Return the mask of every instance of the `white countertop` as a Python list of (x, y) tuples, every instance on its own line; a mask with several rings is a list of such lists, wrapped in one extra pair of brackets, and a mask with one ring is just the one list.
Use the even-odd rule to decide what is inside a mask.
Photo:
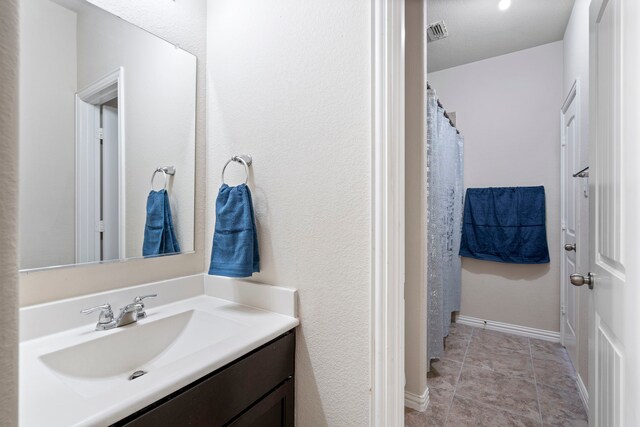
[[(37, 426), (101, 426), (113, 423), (135, 412), (246, 354), (297, 326), (300, 322), (292, 315), (282, 314), (257, 308), (202, 293), (201, 295), (180, 300), (159, 306), (153, 306), (153, 302), (147, 303), (148, 317), (128, 326), (105, 331), (94, 331), (93, 323), (24, 340), (20, 343), (20, 425), (24, 427)], [(222, 334), (218, 341), (188, 354), (182, 355), (174, 361), (150, 370), (147, 374), (132, 381), (117, 380), (110, 387), (98, 387), (96, 391), (85, 393), (63, 378), (43, 362), (42, 356), (73, 346), (89, 342), (108, 335), (126, 332), (126, 328), (141, 328), (146, 324), (193, 310), (211, 321), (211, 328), (225, 328), (233, 324), (233, 333)], [(238, 286), (251, 295), (252, 287), (261, 286), (260, 292), (270, 291), (261, 288), (269, 286), (250, 284), (245, 282), (221, 281), (220, 289)], [(295, 302), (295, 290), (285, 290), (284, 294), (292, 294)], [(99, 376), (95, 381), (105, 380)], [(271, 287), (275, 290), (284, 288)], [(114, 347), (113, 352), (120, 351)]]

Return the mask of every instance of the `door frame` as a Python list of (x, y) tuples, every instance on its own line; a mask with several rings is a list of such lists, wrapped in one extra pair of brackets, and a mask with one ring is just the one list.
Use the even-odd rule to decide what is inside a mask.
[[(565, 214), (565, 202), (567, 197), (566, 190), (566, 185), (569, 173), (574, 173), (566, 169), (566, 150), (563, 148), (566, 144), (564, 129), (566, 124), (565, 119), (565, 115), (571, 105), (575, 103), (576, 113), (576, 140), (581, 144), (581, 131), (580, 126), (581, 122), (580, 93), (580, 80), (576, 77), (564, 101), (560, 111), (561, 137), (561, 220), (560, 253), (565, 256), (564, 246), (567, 242), (565, 240), (565, 236), (566, 223), (564, 222)], [(561, 344), (565, 346), (564, 338), (565, 328), (565, 323), (563, 319), (566, 305), (565, 287), (568, 286), (567, 279), (568, 276), (565, 267), (564, 261), (561, 262), (560, 285), (560, 317), (561, 321), (560, 330), (560, 336)]]
[(376, 427), (404, 425), (404, 288), (405, 194), (404, 181), (405, 177), (404, 158), (405, 144), (404, 99), (405, 74), (404, 70), (405, 50), (405, 0), (372, 0), (372, 199), (371, 284), (371, 396), (370, 425)]
[[(96, 142), (100, 137), (96, 131), (100, 126), (100, 105), (116, 97), (118, 98), (118, 163), (119, 233), (119, 259), (123, 259), (125, 252), (125, 160), (125, 103), (124, 68), (120, 67), (114, 71), (102, 77), (76, 94), (76, 110), (75, 163), (76, 167), (75, 180), (75, 242), (76, 263), (82, 262), (85, 255), (93, 251), (94, 257), (99, 243), (96, 238), (96, 223), (82, 222), (81, 218), (90, 218), (99, 219), (99, 203), (90, 195), (100, 192), (100, 181), (96, 174), (99, 170), (98, 158), (95, 151)], [(93, 171), (86, 166), (93, 162)]]

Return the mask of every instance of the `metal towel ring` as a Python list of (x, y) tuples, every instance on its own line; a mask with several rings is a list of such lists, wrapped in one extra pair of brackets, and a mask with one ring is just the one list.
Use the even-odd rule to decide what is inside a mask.
[(162, 189), (167, 190), (168, 179), (167, 175), (175, 175), (175, 167), (171, 166), (166, 166), (164, 167), (158, 167), (154, 172), (152, 175), (151, 179), (150, 184), (151, 191), (155, 191), (153, 186), (155, 177), (158, 172), (162, 172), (164, 177), (164, 185)]
[(153, 185), (155, 176), (158, 172), (162, 172), (164, 177), (164, 185), (163, 189), (166, 190), (167, 185), (167, 181), (168, 181), (166, 172), (161, 168), (157, 168), (152, 175), (151, 181), (150, 183), (151, 187), (151, 191), (155, 191)]
[(235, 155), (228, 160), (225, 164), (223, 168), (221, 176), (223, 185), (225, 182), (224, 176), (226, 168), (229, 164), (233, 161), (240, 163), (244, 166), (246, 176), (244, 184), (247, 184), (249, 176), (249, 167), (252, 162), (251, 156), (245, 155)]

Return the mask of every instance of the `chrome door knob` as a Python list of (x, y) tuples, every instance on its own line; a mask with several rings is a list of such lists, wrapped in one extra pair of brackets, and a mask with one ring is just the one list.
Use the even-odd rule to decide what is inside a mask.
[(589, 289), (593, 289), (594, 283), (594, 279), (593, 274), (589, 272), (586, 277), (580, 274), (576, 273), (570, 275), (570, 281), (572, 285), (577, 286), (581, 286), (585, 284), (588, 285)]
[(564, 246), (564, 250), (569, 252), (570, 251), (576, 251), (576, 244), (574, 243), (572, 244), (565, 244)]

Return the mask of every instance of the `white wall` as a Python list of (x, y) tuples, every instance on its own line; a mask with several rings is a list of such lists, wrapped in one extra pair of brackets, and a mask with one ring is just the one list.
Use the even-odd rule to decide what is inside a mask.
[[(589, 165), (588, 143), (589, 127), (589, 10), (590, 0), (576, 0), (573, 10), (564, 35), (564, 67), (563, 90), (564, 97), (568, 94), (575, 80), (579, 80), (580, 106), (580, 129), (581, 145), (580, 162), (583, 168)], [(578, 305), (577, 309), (578, 319), (577, 354), (577, 364), (576, 368), (584, 383), (588, 385), (588, 355), (589, 309), (591, 302), (592, 293), (588, 288), (580, 287), (575, 290), (578, 294)], [(588, 199), (581, 200), (585, 206), (587, 218), (583, 217), (578, 218), (579, 227), (585, 233), (581, 233), (577, 236), (578, 256), (576, 269), (579, 273), (589, 271), (588, 246)]]
[(405, 352), (406, 392), (420, 397), (426, 389), (427, 361), (427, 307), (425, 241), (426, 234), (425, 165), (425, 118), (426, 68), (424, 15), (427, 9), (424, 0), (407, 0), (405, 7), (406, 14), (405, 117), (405, 215), (406, 221), (405, 250)]
[[(215, 218), (213, 210), (223, 164), (234, 154), (246, 153), (253, 155), (252, 177), (249, 183), (254, 199), (263, 271), (253, 277), (256, 281), (298, 288), (301, 325), (297, 334), (296, 371), (296, 419), (299, 426), (360, 426), (369, 424), (371, 354), (370, 349), (371, 227), (371, 2), (335, 0), (304, 2), (293, 0), (270, 2), (259, 0), (208, 0), (208, 153), (207, 248), (210, 249)], [(232, 164), (228, 170), (229, 181), (236, 184), (243, 175), (241, 167)]]
[(32, 0), (20, 2), (20, 137), (20, 258), (21, 269), (70, 264), (75, 262), (75, 97), (77, 89), (76, 13), (48, 0)]
[(465, 139), (465, 187), (516, 186), (544, 185), (546, 193), (547, 231), (551, 263), (544, 265), (522, 265), (495, 263), (463, 257), (461, 314), (474, 317), (559, 332), (560, 280), (560, 122), (559, 110), (562, 104), (563, 46), (561, 41), (429, 74), (428, 78), (446, 109), (457, 113), (457, 124)]
[[(83, 8), (78, 15), (78, 86), (81, 90), (120, 67), (124, 68), (125, 100), (119, 99), (119, 108), (123, 108), (125, 120), (125, 208), (125, 257), (141, 257), (146, 215), (146, 200), (149, 192), (151, 175), (157, 167), (171, 165), (176, 167), (176, 175), (170, 179), (169, 192), (176, 235), (182, 251), (192, 251), (194, 246), (195, 97), (196, 57), (166, 42), (119, 19), (104, 19), (104, 14), (92, 8)], [(164, 182), (161, 175), (156, 177), (155, 188), (159, 190)]]
[(206, 0), (159, 1), (155, 0), (91, 0), (91, 2), (181, 47), (197, 56), (196, 130), (195, 215), (195, 253), (152, 259), (141, 259), (98, 265), (90, 265), (20, 274), (20, 304), (24, 306), (64, 298), (165, 279), (199, 273), (203, 271), (205, 156), (204, 142), (205, 130), (205, 83), (206, 43)]
[(0, 247), (0, 328), (0, 399), (0, 425), (8, 427), (18, 426), (18, 321), (17, 310), (18, 228), (18, 116), (17, 108), (18, 90), (18, 34), (19, 30), (18, 17), (18, 3), (14, 0), (0, 1), (0, 157), (2, 164), (0, 171), (0, 180), (2, 187), (0, 194), (0, 233), (2, 240)]

